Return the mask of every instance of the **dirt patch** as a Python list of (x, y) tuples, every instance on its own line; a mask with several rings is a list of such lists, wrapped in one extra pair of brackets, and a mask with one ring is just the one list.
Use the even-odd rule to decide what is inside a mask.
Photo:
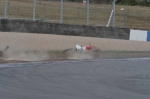
[(5, 53), (6, 56), (7, 54), (7, 58), (5, 55), (5, 58), (1, 59), (0, 58), (0, 63), (4, 63), (21, 62), (42, 61), (56, 61), (73, 60), (80, 60), (103, 59), (116, 59), (133, 58), (150, 58), (150, 52), (144, 52), (140, 51), (142, 52), (137, 51), (139, 52), (127, 51), (99, 51), (101, 50), (93, 51), (89, 51), (81, 52), (83, 51), (79, 52), (74, 50), (68, 50), (70, 51), (66, 50), (68, 51), (64, 50), (66, 51), (54, 51), (42, 52), (38, 51), (28, 52), (9, 53)]
[[(8, 53), (5, 53), (6, 57), (0, 60), (0, 62), (5, 62), (5, 61), (9, 62), (18, 61), (52, 61), (59, 60), (78, 59), (94, 59), (123, 58), (127, 58), (146, 57), (150, 57), (150, 43), (146, 42), (134, 41), (124, 40), (108, 39), (100, 38), (88, 37), (68, 36), (56, 35), (44, 34), (20, 33), (16, 33), (0, 32), (0, 50), (4, 50), (8, 45), (10, 47), (9, 48), (6, 52)], [(67, 53), (63, 53), (65, 49), (71, 48), (75, 48), (76, 43), (77, 44), (84, 46), (88, 44), (90, 43), (96, 47), (100, 51), (96, 51), (92, 52), (93, 51), (85, 52), (80, 52), (72, 51)]]
[(111, 50), (107, 51), (103, 50), (103, 51), (98, 49), (93, 51), (76, 51), (73, 49), (71, 49), (64, 52), (64, 55), (65, 53), (67, 59), (118, 59), (123, 58), (121, 59), (126, 58), (147, 58), (145, 57), (150, 58), (150, 52), (148, 51), (119, 51)]

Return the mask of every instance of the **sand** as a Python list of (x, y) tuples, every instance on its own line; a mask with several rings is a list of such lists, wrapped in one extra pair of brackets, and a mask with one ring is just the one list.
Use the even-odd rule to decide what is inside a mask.
[[(9, 46), (10, 47), (8, 51), (7, 56), (9, 56), (8, 60), (34, 60), (32, 61), (39, 60), (45, 60), (49, 58), (50, 58), (45, 52), (48, 51), (62, 51), (68, 48), (75, 48), (75, 44), (79, 44), (83, 46), (87, 45), (90, 43), (95, 46), (102, 51), (110, 50), (125, 51), (150, 51), (150, 44), (149, 42), (139, 41), (121, 40), (115, 39), (88, 37), (70, 36), (59, 35), (45, 34), (28, 33), (24, 33), (6, 32), (0, 32), (0, 50), (2, 50), (7, 46)], [(27, 52), (31, 52), (32, 51), (41, 51), (38, 53), (28, 53), (27, 55)], [(54, 57), (56, 58), (54, 54), (51, 58), (53, 57), (54, 59)], [(109, 56), (111, 55), (106, 55)]]
[(76, 44), (84, 45), (88, 45), (90, 43), (98, 48), (99, 48), (102, 50), (120, 50), (145, 51), (150, 51), (150, 43), (146, 42), (138, 41), (120, 40), (114, 39), (98, 38), (92, 37), (88, 37), (70, 36), (57, 35), (45, 34), (25, 33), (18, 33), (10, 32), (12, 33), (4, 32), (0, 32), (0, 50), (4, 49), (7, 45), (11, 47), (9, 48), (12, 50), (18, 51), (41, 50), (63, 50), (68, 48), (72, 48), (75, 47)]

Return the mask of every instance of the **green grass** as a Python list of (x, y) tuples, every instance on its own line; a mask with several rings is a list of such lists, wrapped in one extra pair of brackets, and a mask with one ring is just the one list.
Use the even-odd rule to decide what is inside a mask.
[[(131, 6), (126, 6), (116, 5), (116, 27), (123, 27), (124, 19), (124, 12), (119, 9), (124, 8), (126, 11), (129, 10), (129, 15), (127, 16), (127, 20), (126, 27), (129, 28), (146, 29), (150, 29), (150, 9), (149, 7)], [(72, 3), (64, 2), (63, 17), (63, 23), (81, 25), (86, 25), (86, 6), (81, 3)], [(22, 0), (8, 0), (8, 15), (7, 13), (8, 18), (28, 18), (32, 19), (33, 5), (31, 1), (33, 0), (27, 0), (26, 2)], [(36, 19), (46, 19), (45, 21), (49, 20), (50, 21), (55, 22), (59, 22), (60, 18), (60, 2), (54, 2), (48, 1), (50, 2), (42, 2), (40, 5), (37, 1), (36, 14)], [(90, 25), (101, 26), (106, 26), (110, 15), (111, 9), (111, 5), (101, 4), (90, 4), (90, 17), (89, 23)], [(3, 10), (4, 0), (0, 0), (0, 17), (3, 17)]]

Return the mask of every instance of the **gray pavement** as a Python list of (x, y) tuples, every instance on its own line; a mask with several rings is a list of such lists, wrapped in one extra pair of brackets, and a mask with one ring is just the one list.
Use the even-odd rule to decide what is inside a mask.
[(45, 62), (37, 62), (15, 63), (10, 63), (0, 64), (0, 99), (150, 99), (150, 59), (146, 58), (144, 59), (112, 59), (90, 60), (82, 60), (76, 61), (78, 60), (67, 61)]

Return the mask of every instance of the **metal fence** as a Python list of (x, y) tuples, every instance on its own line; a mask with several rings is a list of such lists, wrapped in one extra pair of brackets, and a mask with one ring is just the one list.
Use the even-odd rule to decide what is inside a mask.
[[(112, 10), (112, 3), (108, 4), (96, 4), (90, 3), (89, 5), (85, 5), (89, 3), (81, 2), (68, 2), (61, 0), (57, 1), (45, 0), (47, 1), (37, 0), (0, 0), (0, 18), (4, 18), (27, 19), (43, 21), (58, 23), (72, 24), (81, 25), (86, 25), (103, 26), (107, 26), (108, 21)], [(115, 8), (115, 26), (118, 27), (129, 28), (146, 29), (150, 29), (150, 8), (148, 7), (131, 6), (127, 6), (117, 5)]]

